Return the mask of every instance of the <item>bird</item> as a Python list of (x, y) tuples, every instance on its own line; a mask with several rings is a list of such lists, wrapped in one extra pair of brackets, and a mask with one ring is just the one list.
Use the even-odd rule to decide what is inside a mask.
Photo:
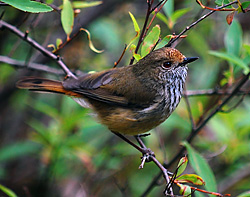
[(177, 49), (169, 47), (164, 47), (153, 51), (134, 64), (126, 66), (113, 68), (95, 73), (86, 73), (76, 79), (71, 77), (67, 78), (63, 81), (59, 81), (36, 77), (26, 77), (18, 81), (15, 85), (19, 88), (46, 93), (54, 93), (63, 94), (71, 97), (83, 107), (90, 108), (95, 112), (100, 123), (107, 126), (109, 130), (115, 133), (123, 135), (136, 135), (144, 133), (158, 126), (169, 117), (179, 104), (182, 94), (188, 71), (188, 64), (198, 59), (198, 57), (186, 57)]

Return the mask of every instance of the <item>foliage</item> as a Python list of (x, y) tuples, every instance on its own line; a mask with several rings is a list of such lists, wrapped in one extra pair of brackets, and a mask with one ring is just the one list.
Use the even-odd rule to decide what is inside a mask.
[(49, 12), (53, 10), (51, 7), (45, 4), (39, 2), (27, 0), (21, 0), (23, 1), (15, 0), (1, 0), (1, 1), (10, 5), (16, 8), (26, 12), (37, 13), (45, 12)]
[[(136, 169), (140, 163), (138, 153), (131, 147), (118, 139), (104, 127), (97, 122), (89, 109), (85, 109), (77, 105), (72, 99), (58, 95), (44, 95), (16, 89), (14, 85), (20, 76), (36, 75), (51, 78), (59, 76), (29, 70), (29, 65), (34, 63), (46, 64), (53, 68), (59, 68), (55, 63), (31, 48), (24, 40), (22, 41), (3, 27), (0, 31), (1, 50), (0, 66), (0, 191), (9, 196), (36, 196), (40, 193), (44, 196), (72, 196), (77, 194), (99, 196), (111, 195), (140, 196), (146, 189), (158, 172), (157, 166), (147, 162), (143, 170)], [(143, 26), (147, 6), (146, 1), (77, 1), (63, 0), (59, 2), (47, 0), (47, 4), (33, 1), (2, 1), (14, 7), (5, 6), (0, 8), (1, 13), (5, 11), (2, 18), (36, 40), (40, 44), (49, 48), (56, 54), (61, 56), (68, 67), (75, 72), (80, 69), (84, 72), (97, 71), (113, 67), (113, 63), (118, 60), (126, 42), (125, 53), (119, 65), (128, 65), (132, 57), (137, 61), (149, 53), (154, 47), (159, 48), (164, 46), (195, 20), (206, 14), (203, 10), (227, 4), (232, 1), (210, 1), (209, 8), (204, 0), (205, 9), (194, 1), (178, 1), (168, 0), (160, 12), (156, 9), (152, 11), (148, 21), (155, 17), (142, 40), (141, 47), (136, 51), (138, 42), (143, 33)], [(233, 196), (249, 196), (249, 175), (250, 126), (249, 83), (242, 88), (242, 94), (238, 94), (207, 122), (192, 142), (183, 142), (189, 156), (183, 157), (177, 165), (178, 160), (184, 153), (167, 170), (176, 172), (174, 180), (182, 195), (188, 195), (195, 190), (194, 196), (204, 195), (200, 191), (214, 192), (214, 195), (229, 193)], [(212, 89), (231, 92), (243, 75), (249, 73), (250, 55), (248, 14), (249, 0), (226, 7), (234, 10), (224, 13), (219, 11), (197, 24), (176, 42), (182, 41), (175, 47), (187, 56), (199, 56), (200, 60), (189, 67), (187, 89), (200, 90)], [(196, 127), (229, 95), (214, 95), (187, 97), (192, 110), (189, 110), (183, 99), (176, 111), (159, 127), (153, 130), (150, 136), (143, 140), (153, 150), (158, 160), (162, 163), (171, 160), (181, 148), (180, 144), (195, 130), (190, 120), (190, 112)], [(2, 60), (5, 55), (15, 59), (25, 61), (28, 69), (17, 70)], [(151, 190), (150, 196), (161, 196), (166, 184)], [(233, 12), (232, 23), (228, 25), (228, 14)], [(51, 12), (51, 7), (47, 5), (54, 5), (55, 12)], [(87, 36), (82, 36), (81, 31), (87, 32)], [(30, 14), (47, 11), (45, 14)], [(96, 49), (105, 49), (103, 53), (95, 54), (102, 51)], [(30, 13), (19, 12), (16, 8)]]

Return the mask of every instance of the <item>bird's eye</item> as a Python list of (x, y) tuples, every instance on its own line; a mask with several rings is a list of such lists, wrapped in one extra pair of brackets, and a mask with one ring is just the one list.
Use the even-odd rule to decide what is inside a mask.
[(172, 62), (168, 61), (166, 62), (164, 62), (163, 65), (164, 68), (170, 68), (172, 64)]

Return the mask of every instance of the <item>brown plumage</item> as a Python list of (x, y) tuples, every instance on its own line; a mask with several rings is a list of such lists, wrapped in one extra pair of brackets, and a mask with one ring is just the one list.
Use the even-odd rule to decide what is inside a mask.
[(97, 114), (98, 118), (102, 124), (106, 125), (112, 132), (133, 135), (145, 132), (155, 127), (167, 119), (177, 106), (180, 100), (187, 73), (187, 64), (198, 58), (187, 58), (177, 50), (172, 48), (163, 48), (152, 52), (137, 63), (133, 65), (111, 69), (91, 74), (85, 74), (77, 79), (69, 78), (62, 82), (33, 77), (25, 78), (17, 82), (17, 87), (34, 91), (50, 92), (63, 94), (74, 97), (76, 101), (85, 107), (90, 106)]

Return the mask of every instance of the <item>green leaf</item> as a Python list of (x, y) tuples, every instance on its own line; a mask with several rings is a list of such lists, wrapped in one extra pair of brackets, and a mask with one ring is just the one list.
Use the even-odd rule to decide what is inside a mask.
[(250, 191), (245, 191), (247, 192), (242, 193), (236, 197), (250, 197)]
[(175, 23), (178, 19), (191, 10), (191, 8), (184, 8), (182, 9), (176, 10), (173, 14), (171, 18), (173, 23)]
[(246, 52), (246, 56), (244, 57), (243, 61), (246, 65), (250, 65), (250, 45), (244, 44), (243, 43), (243, 48), (244, 48)]
[(191, 193), (192, 192), (190, 187), (187, 185), (178, 184), (178, 185), (180, 188), (180, 194), (184, 196), (189, 196)]
[(133, 45), (132, 44), (140, 35), (140, 29), (138, 24), (135, 18), (131, 12), (129, 12), (129, 14), (133, 22), (135, 33), (136, 31), (136, 34), (131, 40), (128, 45), (127, 44), (126, 50), (131, 46), (129, 45)]
[(8, 145), (3, 148), (0, 149), (0, 161), (5, 161), (13, 159), (15, 159), (18, 157), (22, 157), (22, 156), (38, 152), (39, 151), (39, 147), (37, 144), (27, 141), (23, 141), (25, 142), (20, 142)]
[[(167, 3), (162, 7), (164, 8), (162, 8), (166, 15), (170, 18), (171, 18), (174, 11), (174, 0), (168, 0)], [(162, 0), (158, 0), (160, 1)]]
[(166, 35), (168, 36), (165, 36), (157, 46), (156, 49), (158, 49), (164, 47), (169, 41), (171, 37), (171, 35)]
[(229, 0), (216, 0), (215, 3), (220, 6), (224, 5), (229, 3)]
[(141, 50), (141, 57), (143, 57), (147, 55), (152, 49), (155, 45), (159, 38), (160, 34), (160, 27), (161, 26), (158, 25), (154, 26), (150, 32), (145, 38), (143, 42), (143, 44)]
[(56, 48), (54, 44), (48, 44), (47, 47), (52, 48), (53, 48), (52, 52), (56, 51)]
[(176, 175), (177, 177), (181, 174), (183, 173), (186, 168), (188, 161), (187, 157), (185, 156), (186, 157), (182, 157), (179, 162), (177, 168), (178, 170)]
[(140, 54), (134, 54), (133, 57), (137, 60), (135, 61), (139, 61), (141, 58), (142, 60), (142, 58)]
[(37, 111), (41, 112), (54, 119), (59, 119), (60, 115), (60, 114), (57, 109), (53, 107), (47, 103), (41, 101), (37, 101), (37, 102), (32, 101), (32, 102), (26, 104), (32, 108), (36, 109)]
[(13, 191), (6, 187), (1, 184), (0, 185), (0, 190), (10, 197), (17, 197), (17, 196)]
[(85, 8), (97, 6), (103, 3), (101, 2), (103, 1), (97, 1), (87, 2), (83, 1), (85, 2), (81, 1), (73, 1), (72, 4), (73, 8)]
[(140, 30), (139, 26), (135, 18), (131, 12), (129, 12), (129, 14), (133, 22), (135, 32), (136, 31), (139, 35)]
[(62, 39), (58, 38), (56, 40), (56, 48), (58, 49), (63, 42)]
[(156, 17), (166, 24), (167, 26), (169, 22), (166, 16), (160, 12), (158, 12), (156, 16)]
[(249, 72), (249, 68), (247, 64), (243, 63), (245, 62), (236, 56), (231, 54), (230, 54), (222, 52), (212, 51), (210, 51), (209, 54), (223, 59), (236, 65), (237, 66), (241, 67), (243, 70), (243, 71), (245, 74)]
[(195, 30), (191, 32), (190, 33), (187, 37), (186, 40), (190, 43), (192, 47), (196, 52), (197, 53), (198, 53), (200, 57), (201, 55), (203, 59), (207, 59), (208, 58), (207, 56), (207, 52), (209, 49), (208, 43), (205, 37), (204, 38), (204, 34), (200, 31), (195, 31)]
[(195, 174), (185, 174), (175, 179), (179, 182), (177, 183), (190, 183), (196, 185), (205, 185), (205, 183), (203, 179), (199, 176)]
[(230, 54), (232, 54), (236, 56), (239, 56), (242, 46), (242, 29), (238, 21), (237, 20), (233, 20), (232, 24), (229, 26), (224, 38), (224, 42), (226, 49), (226, 51)]
[(36, 13), (45, 12), (49, 12), (53, 10), (51, 7), (45, 4), (39, 2), (27, 0), (1, 0), (1, 1), (14, 7), (20, 10), (27, 12)]
[(55, 51), (59, 49), (60, 45), (63, 43), (62, 40), (63, 39), (57, 38), (56, 41), (56, 46), (53, 44), (48, 44), (47, 47), (53, 48), (52, 52), (54, 53)]
[(91, 35), (89, 31), (87, 29), (81, 28), (80, 31), (85, 31), (87, 34), (89, 42), (89, 46), (91, 50), (97, 53), (101, 53), (105, 50), (99, 50), (95, 48), (91, 39)]
[(71, 34), (73, 28), (74, 20), (74, 13), (71, 2), (68, 0), (63, 0), (63, 8), (61, 14), (61, 22), (64, 30), (67, 35), (67, 39), (69, 39), (69, 35)]
[(246, 51), (247, 51), (248, 55), (250, 55), (250, 45), (244, 44), (243, 46)]
[(51, 4), (55, 1), (53, 0), (46, 0), (45, 2), (48, 4)]
[(244, 9), (248, 8), (249, 4), (250, 6), (250, 1), (246, 1), (241, 4), (243, 8)]
[(216, 192), (217, 188), (216, 181), (213, 173), (210, 167), (205, 159), (188, 144), (188, 142), (185, 142), (183, 143), (186, 148), (188, 152), (188, 157), (191, 165), (197, 174), (202, 177), (202, 178), (206, 183), (205, 188), (207, 189), (205, 190)]

